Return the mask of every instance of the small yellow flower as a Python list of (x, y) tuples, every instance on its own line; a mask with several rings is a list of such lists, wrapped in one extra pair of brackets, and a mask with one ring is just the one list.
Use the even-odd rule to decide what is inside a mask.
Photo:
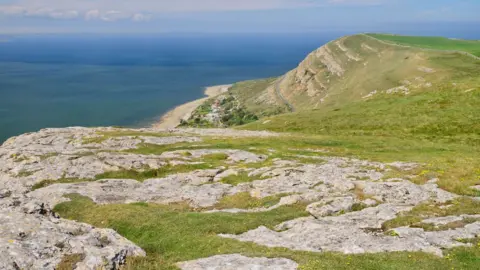
[(8, 242), (12, 244), (15, 243), (15, 240), (10, 240), (12, 239), (8, 240)]

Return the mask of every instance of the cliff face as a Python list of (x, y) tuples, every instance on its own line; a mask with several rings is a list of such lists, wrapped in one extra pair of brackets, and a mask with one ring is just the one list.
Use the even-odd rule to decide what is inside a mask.
[[(429, 50), (390, 44), (376, 39), (368, 35), (356, 35), (344, 37), (328, 43), (311, 53), (294, 69), (277, 80), (279, 93), (298, 110), (308, 110), (313, 108), (332, 107), (338, 107), (353, 102), (367, 100), (383, 94), (395, 94), (406, 95), (417, 92), (425, 91), (433, 87), (451, 83), (451, 79), (459, 76), (465, 62), (473, 66), (476, 60), (472, 57), (465, 57), (458, 52)], [(449, 61), (452, 59), (461, 59), (464, 63)]]

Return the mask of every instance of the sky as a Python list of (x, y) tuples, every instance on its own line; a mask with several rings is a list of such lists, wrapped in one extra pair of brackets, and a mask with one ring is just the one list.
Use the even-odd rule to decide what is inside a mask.
[(84, 33), (95, 32), (118, 33), (129, 32), (136, 33), (147, 32), (170, 33), (195, 32), (244, 33), (281, 32), (310, 32), (343, 30), (348, 31), (359, 31), (408, 28), (414, 29), (425, 25), (433, 28), (437, 25), (456, 25), (460, 28), (467, 24), (471, 27), (480, 26), (480, 0), (0, 0), (0, 33)]

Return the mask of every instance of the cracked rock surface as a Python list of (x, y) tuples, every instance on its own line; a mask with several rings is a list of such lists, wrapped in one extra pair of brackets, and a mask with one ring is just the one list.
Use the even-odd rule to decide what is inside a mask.
[(161, 179), (151, 179), (142, 183), (130, 179), (122, 180), (103, 180), (96, 182), (67, 185), (54, 185), (32, 191), (33, 186), (45, 180), (53, 181), (64, 178), (76, 178), (91, 181), (99, 174), (112, 171), (158, 169), (170, 163), (177, 164), (194, 164), (205, 155), (220, 153), (226, 154), (229, 162), (260, 162), (266, 158), (246, 151), (229, 149), (223, 150), (190, 150), (190, 156), (182, 156), (177, 151), (165, 152), (161, 155), (144, 155), (121, 152), (137, 148), (143, 144), (150, 145), (164, 145), (180, 143), (201, 143), (201, 136), (259, 137), (278, 136), (274, 133), (224, 130), (201, 130), (197, 129), (179, 130), (92, 128), (75, 127), (59, 129), (45, 129), (35, 133), (30, 133), (8, 139), (0, 148), (0, 269), (55, 269), (65, 256), (80, 255), (81, 260), (74, 267), (78, 269), (119, 269), (128, 256), (145, 256), (145, 252), (134, 244), (110, 229), (99, 229), (89, 225), (60, 218), (50, 210), (58, 203), (67, 200), (62, 196), (67, 193), (79, 193), (90, 197), (99, 203), (125, 203), (137, 201), (148, 201), (162, 203), (190, 201), (192, 205), (200, 207), (211, 205), (224, 195), (228, 189), (225, 185), (214, 182), (214, 177), (223, 170), (217, 169), (207, 170), (170, 176), (169, 180)]
[(297, 269), (298, 265), (297, 263), (291, 260), (283, 258), (275, 258), (271, 259), (265, 258), (253, 258), (247, 257), (237, 254), (232, 254), (230, 255), (219, 255), (203, 259), (179, 263), (178, 266), (183, 270), (255, 270), (259, 269), (266, 270), (293, 270)]
[(129, 256), (145, 256), (145, 252), (134, 244), (110, 229), (99, 229), (89, 225), (72, 221), (60, 219), (44, 206), (42, 202), (29, 200), (24, 205), (21, 198), (10, 198), (2, 201), (0, 205), (0, 269), (54, 269), (64, 256), (74, 254), (81, 254), (84, 260), (76, 265), (78, 269), (94, 269), (98, 268), (111, 269), (118, 269)]
[[(144, 202), (164, 204), (186, 202), (192, 207), (207, 212), (264, 212), (286, 205), (302, 203), (310, 216), (287, 221), (271, 229), (262, 226), (238, 235), (219, 235), (266, 246), (318, 252), (331, 251), (346, 253), (368, 253), (402, 251), (423, 251), (441, 256), (443, 248), (470, 245), (457, 239), (471, 239), (480, 235), (480, 222), (474, 220), (480, 217), (476, 215), (425, 218), (422, 223), (440, 226), (469, 219), (460, 227), (446, 231), (426, 231), (420, 228), (400, 227), (385, 233), (381, 228), (382, 224), (422, 203), (429, 202), (445, 203), (458, 196), (440, 189), (434, 180), (420, 186), (402, 178), (388, 179), (387, 172), (392, 169), (408, 172), (418, 164), (397, 162), (388, 164), (348, 158), (321, 156), (309, 164), (302, 163), (301, 155), (297, 161), (277, 158), (265, 163), (275, 151), (259, 154), (253, 149), (209, 149), (208, 145), (202, 145), (205, 136), (254, 137), (278, 136), (272, 133), (219, 129), (203, 130), (199, 129), (167, 130), (143, 129), (138, 130), (106, 128), (68, 128), (64, 129), (47, 129), (9, 139), (0, 148), (0, 269), (53, 269), (67, 255), (82, 254), (76, 269), (119, 269), (128, 256), (146, 256), (144, 251), (112, 230), (95, 228), (89, 225), (59, 218), (51, 210), (56, 204), (70, 200), (63, 195), (75, 193), (88, 197), (98, 204), (117, 204)], [(279, 258), (251, 258), (236, 254), (211, 257), (177, 264), (181, 269), (297, 269), (297, 264), (290, 260)], [(221, 164), (207, 169), (175, 174), (138, 181), (134, 179), (96, 179), (101, 173), (125, 170), (143, 171), (181, 164), (200, 164), (205, 156), (218, 155), (226, 158)], [(277, 196), (280, 200), (274, 206), (249, 209), (214, 209), (222, 199), (240, 193), (247, 193), (255, 199)], [(168, 151), (149, 155), (126, 152), (146, 145), (177, 145)], [(240, 175), (248, 175), (248, 182), (233, 185), (222, 182), (225, 177)], [(76, 178), (76, 183), (54, 183), (65, 178)], [(47, 179), (50, 185), (31, 188)], [(186, 142), (195, 147), (182, 149)]]

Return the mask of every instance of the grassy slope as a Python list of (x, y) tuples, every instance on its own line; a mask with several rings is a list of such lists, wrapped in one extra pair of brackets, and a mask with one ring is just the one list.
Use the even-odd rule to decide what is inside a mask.
[(286, 111), (284, 107), (282, 102), (277, 100), (275, 96), (271, 96), (267, 89), (272, 86), (276, 78), (270, 78), (268, 79), (264, 79), (240, 82), (233, 85), (230, 91), (239, 101), (242, 104), (251, 112), (255, 114), (260, 116), (276, 114)]
[(396, 44), (419, 47), (423, 48), (441, 50), (453, 50), (464, 51), (480, 57), (480, 40), (467, 40), (451, 39), (443, 37), (432, 37), (410, 36), (405, 36), (382, 34), (368, 34), (371, 36), (381, 40), (391, 42)]

